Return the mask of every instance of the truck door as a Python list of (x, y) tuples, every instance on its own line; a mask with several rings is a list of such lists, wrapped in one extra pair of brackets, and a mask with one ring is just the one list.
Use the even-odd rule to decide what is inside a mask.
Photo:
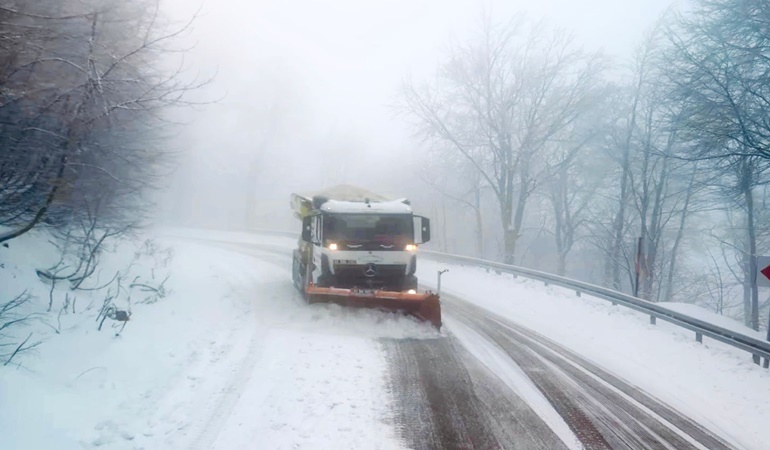
[(312, 220), (311, 235), (311, 242), (313, 247), (312, 256), (312, 282), (316, 283), (321, 273), (321, 263), (323, 250), (322, 241), (323, 243), (322, 228), (322, 215), (314, 215)]
[(421, 216), (417, 216), (413, 216), (414, 226), (414, 240), (415, 244), (421, 244), (429, 242), (431, 237), (430, 234), (430, 222), (428, 218)]

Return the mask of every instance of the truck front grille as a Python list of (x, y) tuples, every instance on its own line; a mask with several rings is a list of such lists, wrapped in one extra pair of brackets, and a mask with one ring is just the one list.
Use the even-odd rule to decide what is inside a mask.
[(336, 285), (343, 288), (354, 287), (379, 287), (388, 286), (400, 283), (406, 275), (406, 265), (402, 264), (384, 264), (348, 265), (340, 264), (334, 266)]

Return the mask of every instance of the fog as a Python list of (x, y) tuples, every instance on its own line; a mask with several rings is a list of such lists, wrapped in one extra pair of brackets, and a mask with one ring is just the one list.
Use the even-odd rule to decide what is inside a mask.
[(498, 21), (525, 12), (532, 21), (541, 19), (572, 32), (575, 42), (590, 51), (601, 50), (621, 65), (628, 60), (646, 32), (669, 6), (669, 0), (507, 1), (486, 2), (437, 0), (372, 2), (348, 1), (210, 1), (199, 4), (182, 0), (165, 2), (166, 14), (181, 24), (197, 13), (191, 30), (183, 37), (190, 50), (184, 55), (188, 73), (214, 79), (194, 95), (202, 102), (213, 102), (175, 115), (184, 124), (172, 144), (179, 153), (180, 167), (168, 181), (169, 188), (162, 204), (162, 220), (173, 224), (243, 228), (284, 228), (292, 225), (287, 201), (291, 192), (312, 192), (339, 183), (353, 183), (378, 192), (418, 199), (417, 208), (429, 209), (428, 201), (418, 202), (429, 188), (419, 180), (424, 154), (421, 142), (403, 116), (397, 116), (393, 108), (400, 83), (407, 77), (417, 81), (433, 78), (450, 42), (464, 39), (479, 26), (485, 13)]
[(770, 301), (757, 285), (760, 257), (770, 245), (767, 193), (770, 182), (770, 113), (769, 3), (732, 0), (639, 0), (453, 1), (187, 1), (55, 0), (9, 3), (2, 8), (3, 74), (1, 115), (0, 202), (0, 245), (41, 227), (52, 227), (65, 243), (77, 238), (93, 257), (106, 236), (126, 236), (148, 224), (242, 230), (300, 230), (288, 206), (291, 193), (311, 194), (339, 184), (351, 184), (394, 198), (410, 198), (415, 212), (431, 219), (432, 236), (425, 249), (473, 256), (572, 277), (654, 301), (694, 301), (718, 313), (740, 317), (755, 330), (763, 326)]

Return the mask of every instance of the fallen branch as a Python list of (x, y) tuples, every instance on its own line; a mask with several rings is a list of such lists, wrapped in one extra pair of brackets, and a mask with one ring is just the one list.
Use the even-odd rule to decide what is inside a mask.
[(32, 331), (25, 340), (19, 344), (4, 364), (5, 367), (10, 363), (17, 354), (26, 351), (30, 350), (38, 346), (41, 342), (37, 342), (29, 346), (25, 347), (24, 346), (29, 340), (33, 335)]

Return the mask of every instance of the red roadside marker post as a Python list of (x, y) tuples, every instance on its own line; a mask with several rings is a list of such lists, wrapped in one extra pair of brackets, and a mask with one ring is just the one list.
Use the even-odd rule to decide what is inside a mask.
[[(757, 287), (770, 287), (770, 256), (757, 256), (756, 263), (756, 268), (757, 272), (754, 277)], [(766, 339), (770, 342), (770, 316), (768, 322), (768, 329)], [(764, 359), (763, 367), (767, 369), (770, 365), (770, 360)]]

